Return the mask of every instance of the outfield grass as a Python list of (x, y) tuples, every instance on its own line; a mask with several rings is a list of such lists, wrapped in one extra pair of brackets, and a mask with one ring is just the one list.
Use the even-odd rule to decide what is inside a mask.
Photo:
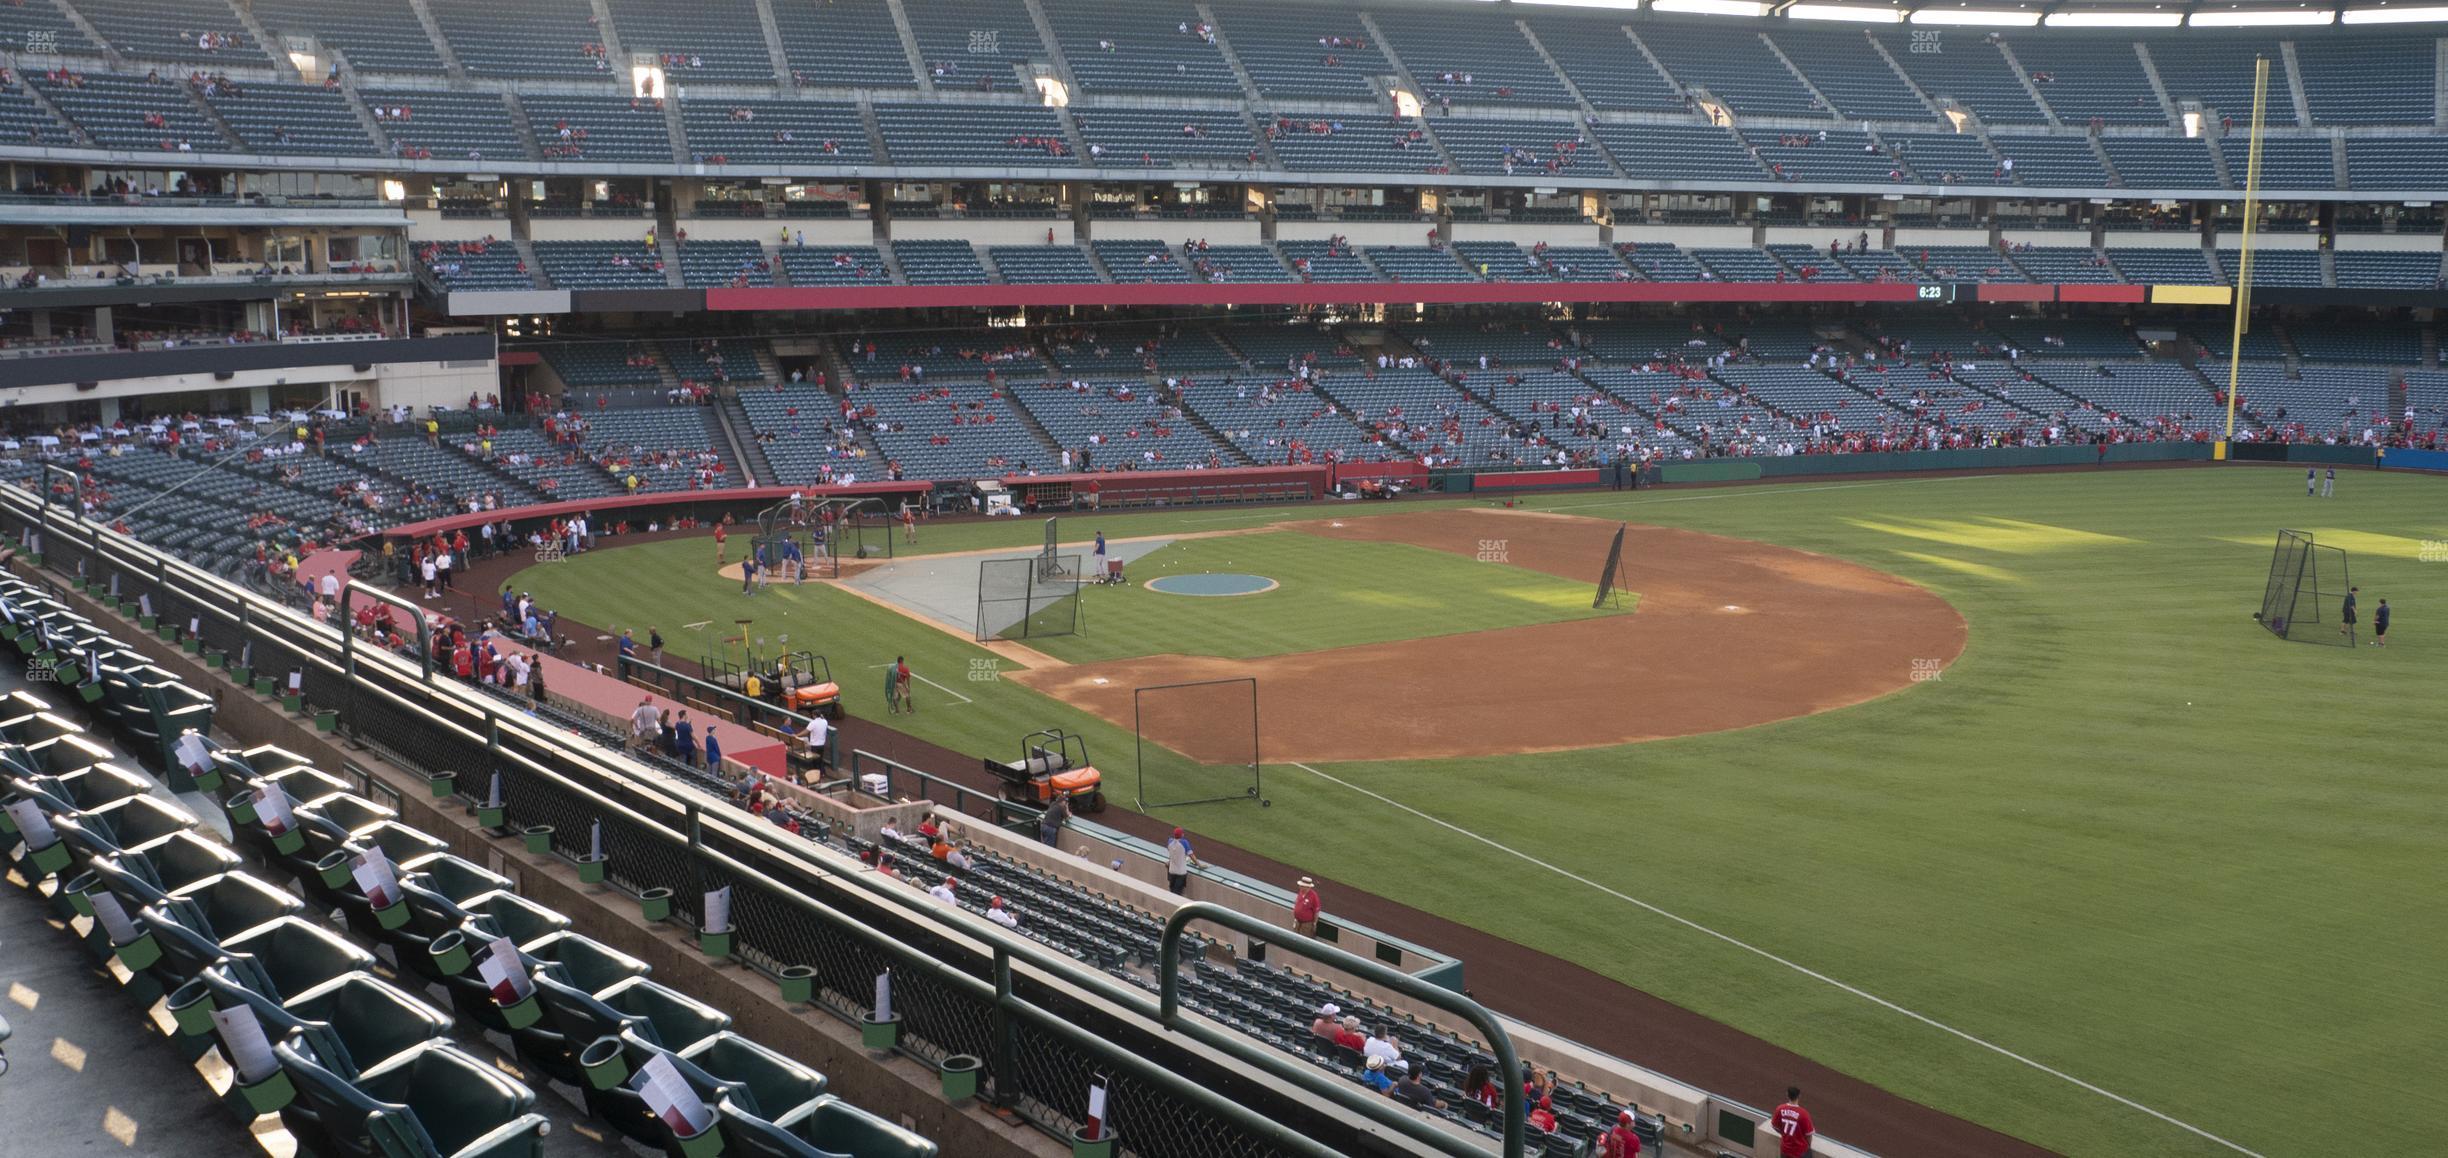
[[(1182, 824), (1576, 961), (1908, 1096), (2071, 1154), (2232, 1154), (2232, 1150), (1626, 901), (1633, 897), (2265, 1154), (2304, 1152), (2308, 1137), (2372, 1130), (2390, 1148), (2448, 1111), (2436, 1044), (2448, 1035), (2448, 897), (2448, 797), (2438, 782), (2443, 565), (2416, 561), (2423, 540), (2448, 540), (2448, 491), (2438, 479), (2353, 473), (2336, 500), (2306, 500), (2288, 470), (2244, 468), (1905, 480), (1555, 497), (1537, 507), (1756, 539), (1856, 560), (1929, 585), (1968, 617), (1970, 648), (1940, 679), (1861, 706), (1744, 731), (1556, 755), (1473, 761), (1371, 763), (1267, 769), (1271, 810), (1226, 805), (1175, 810)], [(839, 592), (810, 590), (754, 600), (760, 634), (783, 617), (844, 664), (885, 662), (898, 652), (972, 702), (939, 697), (903, 726), (957, 750), (997, 755), (1048, 722), (1082, 729), (1101, 753), (1125, 752), (1126, 734), (1009, 683), (965, 679), (981, 650)], [(518, 580), (578, 619), (618, 626), (732, 617), (737, 588), (708, 576), (700, 543), (604, 551)], [(2277, 642), (2253, 625), (2275, 529), (2283, 525), (2348, 546), (2367, 610), (2386, 596), (2399, 611), (2393, 645), (2353, 650)], [(1109, 537), (1264, 524), (1280, 512), (1218, 512), (1100, 518)], [(927, 529), (930, 549), (1026, 545), (1034, 524)], [(881, 711), (863, 672), (843, 678), (854, 713)], [(1573, 876), (1531, 865), (1443, 826), (1474, 832)], [(1721, 1090), (1764, 1105), (1781, 1090)]]
[[(1031, 637), (1029, 646), (1071, 663), (1166, 653), (1248, 658), (1621, 614), (1638, 602), (1628, 598), (1619, 609), (1592, 610), (1592, 584), (1409, 544), (1334, 540), (1289, 530), (1176, 541), (1130, 563), (1128, 585), (1088, 589), (1088, 629), (1080, 635)], [(1246, 596), (1194, 597), (1148, 590), (1143, 583), (1165, 575), (1191, 575), (1209, 572), (1250, 573), (1277, 581), (1276, 589)]]

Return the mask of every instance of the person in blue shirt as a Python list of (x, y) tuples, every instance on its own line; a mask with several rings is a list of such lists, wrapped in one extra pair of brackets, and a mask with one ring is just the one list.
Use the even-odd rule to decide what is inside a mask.
[(694, 726), (689, 719), (687, 712), (683, 710), (674, 726), (675, 755), (684, 763), (693, 765), (697, 754)]
[(715, 727), (709, 726), (704, 737), (704, 751), (705, 767), (711, 771), (720, 771), (721, 749), (715, 735)]
[(1366, 1067), (1362, 1075), (1362, 1081), (1374, 1091), (1383, 1094), (1390, 1092), (1394, 1083), (1385, 1071), (1385, 1058), (1373, 1056), (1367, 1059)]
[(514, 620), (518, 618), (517, 611), (517, 601), (511, 587), (505, 585), (500, 592), (500, 599), (503, 615), (506, 620)]
[(626, 659), (635, 659), (637, 645), (632, 633), (629, 629), (624, 629), (618, 641), (618, 651), (621, 658)]
[(804, 558), (795, 538), (786, 537), (782, 541), (781, 548), (783, 559), (796, 584), (804, 584), (805, 572)]

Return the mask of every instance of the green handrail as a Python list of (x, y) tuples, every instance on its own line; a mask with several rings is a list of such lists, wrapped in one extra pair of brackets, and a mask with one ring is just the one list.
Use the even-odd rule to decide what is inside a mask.
[[(1522, 1158), (1526, 1136), (1526, 1096), (1521, 1064), (1509, 1036), (1495, 1016), (1476, 1001), (1439, 986), (1425, 983), (1381, 964), (1306, 937), (1289, 940), (1269, 940), (1269, 944), (1329, 966), (1470, 1021), (1496, 1055), (1504, 1093), (1503, 1158)], [(1181, 939), (1190, 921), (1204, 921), (1254, 937), (1277, 938), (1282, 929), (1234, 910), (1202, 901), (1183, 904), (1167, 919), (1159, 943), (1159, 1019), (1169, 1030), (1185, 1026), (1179, 1001)]]

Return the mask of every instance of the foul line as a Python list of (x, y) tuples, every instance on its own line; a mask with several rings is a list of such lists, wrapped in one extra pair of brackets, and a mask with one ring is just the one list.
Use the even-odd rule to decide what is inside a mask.
[(2013, 477), (1999, 474), (1953, 475), (1930, 478), (1898, 479), (1806, 486), (1773, 486), (1712, 488), (1698, 493), (1641, 498), (1636, 497), (1570, 504), (1542, 505), (1532, 510), (1568, 510), (1697, 501), (1762, 494), (1793, 494), (1921, 484), (1958, 482)]
[[(919, 682), (924, 683), (954, 697), (963, 703), (975, 703), (972, 699), (957, 691), (940, 684), (926, 677), (911, 673), (911, 678)], [(881, 664), (869, 665), (869, 670), (874, 670), (898, 666), (891, 663)]]
[(2252, 1158), (2265, 1158), (2256, 1151), (1999, 1045), (1953, 1027), (1779, 955), (1542, 860), (1383, 795), (1297, 762), (1288, 765), (1373, 799), (1553, 873), (1785, 967), (1796, 972), (2140, 1112)]

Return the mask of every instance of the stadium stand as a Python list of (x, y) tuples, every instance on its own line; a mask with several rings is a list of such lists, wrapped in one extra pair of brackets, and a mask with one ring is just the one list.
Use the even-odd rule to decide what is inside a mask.
[(2424, 40), (2391, 36), (2350, 35), (2307, 38), (2294, 44), (2294, 60), (2315, 125), (2435, 125), (2435, 104), (2422, 96), (2436, 87), (2436, 54)]
[(1146, 110), (1113, 108), (1073, 109), (1073, 119), (1094, 165), (1156, 167), (1189, 165), (1250, 167), (1258, 152), (1257, 140), (1240, 112), (1193, 109)]
[(1392, 67), (1354, 11), (1344, 6), (1297, 3), (1275, 4), (1225, 3), (1209, 5), (1234, 56), (1249, 74), (1261, 98), (1271, 101), (1335, 100), (1368, 102), (1378, 97), (1372, 78), (1392, 73)]
[(1042, 5), (1067, 64), (1082, 90), (1090, 94), (1123, 93), (1239, 98), (1243, 88), (1193, 4), (1153, 8), (1110, 0), (1053, 0)]
[(1816, 28), (1800, 24), (1774, 30), (1769, 38), (1843, 117), (1854, 120), (1926, 122), (1932, 118), (1932, 110), (1901, 78), (1870, 50), (1868, 36), (1861, 30), (1841, 28)]
[(1262, 245), (1214, 245), (1202, 250), (1190, 261), (1204, 279), (1211, 282), (1286, 282), (1298, 280), (1272, 249)]
[(1660, 21), (1636, 24), (1633, 32), (1662, 67), (1687, 88), (1702, 89), (1740, 115), (1807, 117), (1823, 117), (1829, 114), (1817, 97), (1778, 60), (1774, 52), (1747, 27), (1737, 34), (1710, 24)]
[(526, 159), (529, 148), (498, 94), (424, 90), (367, 90), (361, 94), (396, 151), (416, 151), (451, 160)]
[(317, 86), (252, 82), (242, 86), (216, 84), (204, 99), (249, 149), (264, 154), (363, 156), (380, 153), (341, 92)]
[(2436, 289), (2443, 284), (2440, 254), (2427, 252), (2362, 251), (2341, 249), (2333, 254), (2337, 285), (2345, 287)]
[(810, 246), (793, 244), (780, 247), (777, 252), (784, 274), (793, 286), (852, 285), (873, 285), (892, 284), (890, 272), (880, 251), (872, 246)]
[(1542, 13), (1531, 16), (1528, 22), (1534, 36), (1591, 108), (1604, 111), (1679, 112), (1686, 108), (1680, 89), (1634, 49), (1628, 54), (1629, 40), (1621, 20)]
[(2198, 140), (2173, 140), (2158, 138), (2102, 137), (2100, 143), (2123, 186), (2130, 188), (2215, 188), (2221, 184), (2205, 142)]
[(677, 6), (649, 0), (608, 0), (607, 6), (624, 49), (633, 56), (646, 55), (656, 58), (665, 71), (666, 83), (676, 89), (700, 84), (723, 83), (770, 85), (776, 80), (755, 4), (750, 0), (714, 0)]
[(1020, 390), (1015, 398), (1046, 430), (1058, 446), (1075, 452), (1089, 450), (1095, 459), (1130, 465), (1137, 470), (1204, 469), (1237, 464), (1238, 458), (1228, 458), (1226, 449), (1202, 433), (1174, 406), (1160, 402), (1145, 381), (1091, 381), (1055, 382)]
[(2423, 364), (2423, 337), (2418, 329), (2403, 327), (2350, 331), (2328, 326), (2290, 326), (2286, 332), (2289, 340), (2304, 362), (2348, 363), (2409, 367)]
[(988, 253), (1003, 281), (1013, 284), (1090, 284), (1105, 280), (1083, 250), (1075, 245), (990, 246)]
[(2294, 120), (2293, 103), (2275, 76), (2284, 62), (2278, 42), (2258, 34), (2227, 34), (2190, 28), (2184, 36), (2152, 39), (2148, 47), (2153, 64), (2171, 100), (2197, 100), (2215, 113), (2247, 125), (2253, 107), (2252, 90), (2255, 56), (2265, 56), (2272, 61), (2274, 75), (2269, 94), (2270, 122), (2286, 123)]
[(79, 0), (75, 7), (119, 54), (136, 60), (175, 62), (187, 67), (206, 69), (240, 68), (257, 69), (267, 66), (266, 46), (254, 42), (226, 0), (183, 3), (179, 0)]
[(888, 0), (829, 0), (823, 4), (779, 0), (770, 7), (794, 84), (802, 86), (890, 89), (914, 89), (918, 81), (901, 43)]
[(1894, 157), (1923, 181), (1940, 184), (1988, 181), (1998, 169), (2000, 158), (1991, 152), (1978, 135), (1957, 133), (1917, 133), (1882, 131), (1879, 138)]
[(1443, 158), (1418, 122), (1372, 114), (1344, 117), (1321, 114), (1280, 114), (1260, 127), (1270, 148), (1288, 169), (1314, 171), (1438, 172), (1446, 168)]
[(903, 0), (902, 8), (929, 76), (939, 91), (1011, 92), (1023, 90), (1020, 73), (1027, 65), (1048, 58), (1023, 0)]
[[(2320, 254), (2313, 251), (2260, 248), (2254, 254), (2253, 285), (2259, 286), (2317, 287), (2324, 284)], [(2240, 250), (2222, 249), (2218, 251), (2218, 262), (2230, 285), (2237, 280), (2241, 254)]]
[(2177, 248), (2136, 247), (2112, 247), (2105, 252), (2127, 281), (2146, 284), (2219, 284), (2222, 279), (2212, 270), (2202, 249), (2188, 246)]
[(1189, 268), (1178, 253), (1167, 242), (1148, 240), (1112, 240), (1100, 239), (1091, 244), (1091, 250), (1111, 281), (1118, 283), (1183, 283), (1193, 280)]
[(1765, 251), (1756, 248), (1694, 248), (1688, 251), (1690, 257), (1713, 274), (1718, 281), (1769, 282), (1787, 280), (1790, 273)]
[(1283, 241), (1277, 245), (1283, 257), (1299, 280), (1313, 282), (1376, 282), (1384, 279), (1351, 247), (1324, 241)]
[(1710, 276), (1693, 259), (1672, 243), (1660, 242), (1634, 242), (1618, 248), (1623, 259), (1650, 281), (1698, 281)]
[(355, 72), (436, 76), (444, 74), (445, 65), (408, 0), (252, 0), (248, 10), (276, 37), (309, 38), (326, 49), (337, 50)]
[(931, 380), (923, 388), (891, 383), (868, 387), (854, 397), (875, 443), (888, 462), (914, 477), (989, 477), (1049, 466), (1059, 456), (1030, 433), (1005, 398), (1003, 387), (976, 382), (945, 383)]
[(2039, 246), (2017, 247), (2010, 255), (2010, 260), (2030, 273), (2036, 281), (2063, 283), (2113, 283), (2119, 280), (2117, 272), (2100, 253), (2089, 248)]
[(34, 74), (34, 87), (76, 124), (94, 144), (106, 148), (151, 152), (224, 151), (229, 144), (211, 121), (206, 118), (183, 86), (162, 80), (132, 79), (107, 75), (71, 74), (64, 79), (51, 74)]
[(891, 253), (908, 283), (914, 285), (986, 284), (990, 279), (969, 242), (955, 240), (894, 240)]
[(471, 76), (506, 78), (537, 77), (610, 79), (613, 74), (586, 0), (539, 0), (508, 7), (486, 0), (428, 0), (427, 6), (456, 59)]
[(2109, 183), (2109, 175), (2089, 139), (2080, 137), (1999, 134), (1990, 136), (1990, 144), (2005, 161), (2012, 163), (2011, 176), (2014, 181), (2027, 186), (2061, 188), (2105, 188)]
[(926, 104), (879, 104), (874, 107), (876, 121), (892, 161), (909, 166), (994, 163), (1035, 166), (1076, 166), (1061, 118), (1054, 110), (1009, 105), (969, 106)]
[(101, 56), (100, 48), (55, 4), (30, 3), (0, 5), (0, 36), (30, 57), (49, 54), (92, 57)]
[(684, 285), (696, 287), (748, 286), (769, 286), (773, 284), (773, 261), (759, 242), (690, 240), (678, 244), (680, 272)]
[(534, 288), (534, 280), (511, 244), (503, 242), (467, 242), (463, 243), (436, 243), (418, 247), (417, 259), (421, 267), (427, 270), (448, 290), (525, 290)]
[(1414, 282), (1446, 282), (1479, 280), (1448, 248), (1417, 246), (1372, 246), (1365, 251), (1368, 261), (1384, 274), (1387, 280)]
[(1766, 179), (1764, 168), (1728, 130), (1714, 126), (1601, 123), (1590, 130), (1628, 176), (1636, 179), (1696, 181), (1716, 180), (1757, 181)]
[(2372, 190), (2417, 189), (2435, 188), (2448, 179), (2448, 139), (2429, 137), (2398, 137), (2385, 139), (2353, 138), (2346, 139), (2347, 180), (2350, 188)]
[(2107, 125), (2166, 127), (2171, 123), (2129, 38), (2123, 35), (2052, 31), (2044, 35), (2011, 35), (2006, 44), (2047, 103), (2067, 125), (2082, 125), (2095, 120)]
[(1433, 120), (1430, 129), (1464, 174), (1543, 174), (1561, 178), (1612, 175), (1606, 158), (1572, 122), (1447, 117)]
[(1422, 101), (1463, 106), (1512, 105), (1571, 107), (1574, 102), (1562, 82), (1520, 32), (1511, 12), (1444, 7), (1440, 8), (1396, 8), (1372, 13), (1378, 27), (1390, 40), (1388, 47), (1405, 65)]
[(1881, 31), (1872, 34), (1927, 97), (1942, 104), (1950, 100), (1990, 125), (2034, 125), (2047, 123), (2047, 116), (2009, 64), (1998, 45), (1947, 29), (1931, 33), (1938, 40), (1915, 43), (1916, 31)]
[(689, 153), (697, 159), (804, 166), (860, 166), (874, 163), (873, 148), (856, 106), (838, 102), (724, 99), (720, 100), (683, 100), (679, 106)]
[(1767, 130), (1755, 130), (1749, 135), (1754, 149), (1778, 179), (1791, 182), (1892, 183), (1898, 180), (1898, 163), (1876, 144), (1868, 133), (1859, 130), (1839, 129), (1775, 135), (1773, 141)]
[(630, 98), (532, 95), (521, 98), (531, 132), (547, 158), (670, 163), (673, 157), (673, 147), (664, 113), (658, 102)]
[(533, 242), (533, 249), (547, 278), (558, 288), (664, 288), (669, 284), (660, 251), (635, 242), (583, 241)]
[[(2263, 189), (2332, 189), (2337, 187), (2337, 177), (2331, 140), (2325, 138), (2264, 137), (2261, 180)], [(2250, 143), (2243, 135), (2222, 138), (2217, 144), (2232, 182), (2241, 189), (2247, 177)]]

